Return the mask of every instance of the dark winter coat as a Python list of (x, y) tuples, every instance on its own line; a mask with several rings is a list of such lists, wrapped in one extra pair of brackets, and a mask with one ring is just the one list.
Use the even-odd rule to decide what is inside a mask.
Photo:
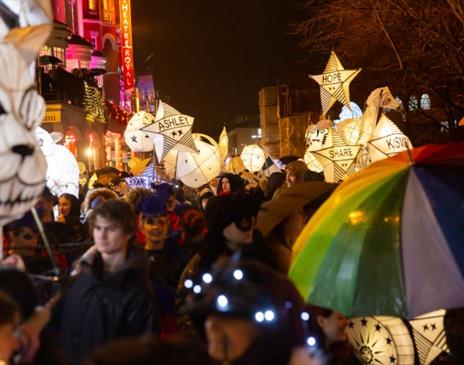
[(71, 363), (77, 365), (82, 363), (84, 358), (95, 348), (111, 339), (153, 332), (154, 328), (154, 307), (152, 293), (148, 279), (147, 272), (148, 260), (143, 253), (135, 249), (130, 249), (125, 263), (117, 271), (109, 273), (103, 273), (103, 263), (100, 255), (97, 255), (93, 263), (89, 265), (75, 278), (73, 283), (66, 292), (62, 301), (58, 307), (56, 315), (58, 321), (57, 325), (59, 330), (60, 342)]

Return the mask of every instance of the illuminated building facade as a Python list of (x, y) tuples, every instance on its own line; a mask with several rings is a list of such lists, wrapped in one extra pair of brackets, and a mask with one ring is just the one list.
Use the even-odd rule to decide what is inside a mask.
[[(75, 155), (78, 160), (84, 162), (90, 170), (97, 169), (108, 164), (123, 170), (123, 161), (122, 156), (125, 148), (122, 137), (124, 129), (131, 112), (131, 99), (133, 92), (134, 77), (130, 10), (131, 0), (52, 0), (54, 11), (54, 29), (51, 37), (42, 50), (41, 56), (54, 56), (51, 63), (41, 64), (41, 75), (39, 88), (47, 102), (47, 111), (42, 126), (50, 131), (58, 131), (63, 133), (65, 137), (64, 142)], [(132, 78), (132, 90), (129, 86)]]

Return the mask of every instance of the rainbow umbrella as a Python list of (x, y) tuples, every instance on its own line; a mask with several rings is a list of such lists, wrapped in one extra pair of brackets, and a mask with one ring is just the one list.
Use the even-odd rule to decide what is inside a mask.
[(409, 318), (441, 308), (464, 307), (464, 143), (423, 146), (375, 163), (341, 184), (310, 220), (295, 243), (292, 266), (289, 275), (309, 303), (337, 310), (351, 317), (374, 315), (390, 315)]

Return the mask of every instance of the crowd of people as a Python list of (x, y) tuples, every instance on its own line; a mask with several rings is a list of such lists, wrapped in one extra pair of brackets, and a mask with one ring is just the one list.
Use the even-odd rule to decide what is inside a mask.
[[(116, 173), (110, 179), (103, 171), (94, 186), (78, 198), (67, 193), (56, 198), (46, 188), (36, 207), (40, 221), (39, 225), (30, 213), (4, 227), (4, 251), (8, 255), (0, 267), (0, 364), (16, 363), (89, 365), (158, 364), (302, 365), (309, 364), (362, 364), (347, 342), (345, 331), (348, 321), (341, 313), (307, 304), (287, 277), (293, 243), (306, 222), (334, 189), (335, 185), (322, 182), (319, 176), (310, 173), (300, 160), (288, 164), (286, 169), (267, 178), (225, 173), (210, 184), (194, 190), (172, 182), (159, 183), (150, 189), (132, 188)], [(319, 192), (311, 199), (306, 192), (312, 190)], [(44, 249), (50, 245), (52, 256)]]

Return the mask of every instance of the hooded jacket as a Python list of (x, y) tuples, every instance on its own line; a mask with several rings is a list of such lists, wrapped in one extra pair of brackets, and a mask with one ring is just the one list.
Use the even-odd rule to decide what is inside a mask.
[(84, 269), (74, 278), (57, 309), (56, 317), (58, 322), (60, 341), (64, 351), (68, 355), (70, 364), (81, 364), (86, 356), (95, 348), (111, 339), (153, 332), (154, 328), (154, 306), (152, 293), (147, 275), (148, 261), (144, 254), (135, 249), (129, 249), (127, 259), (117, 271), (109, 273), (103, 272), (103, 262), (100, 255), (96, 255), (92, 263), (80, 262)]

